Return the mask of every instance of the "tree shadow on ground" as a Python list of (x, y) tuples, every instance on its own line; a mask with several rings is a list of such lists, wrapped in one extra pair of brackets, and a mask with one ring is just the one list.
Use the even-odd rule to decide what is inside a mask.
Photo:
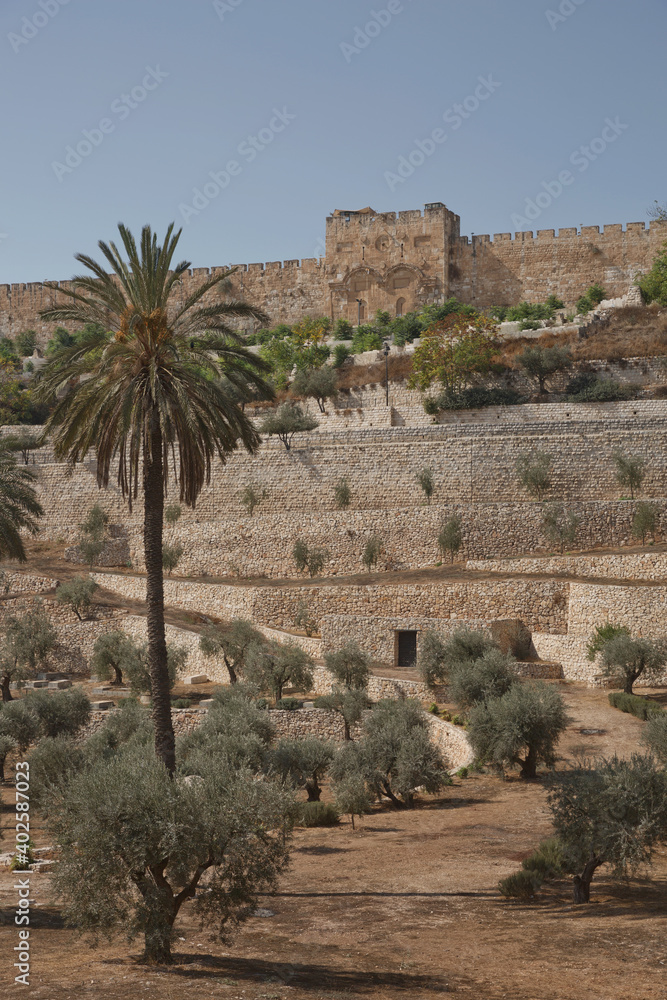
[(574, 904), (572, 898), (572, 882), (568, 879), (562, 879), (542, 887), (532, 902), (509, 901), (499, 897), (499, 902), (522, 912), (545, 913), (557, 920), (576, 920), (592, 918), (628, 918), (636, 920), (654, 919), (659, 912), (667, 915), (667, 878), (652, 879), (636, 877), (616, 882), (601, 879), (591, 884), (591, 901), (587, 904)]
[[(347, 992), (351, 995), (387, 995), (386, 990), (414, 997), (428, 993), (441, 994), (448, 991), (449, 983), (441, 977), (400, 972), (380, 971), (368, 971), (357, 969), (337, 969), (317, 964), (267, 962), (259, 959), (249, 959), (203, 955), (188, 955), (174, 954), (175, 967), (168, 967), (164, 970), (175, 977), (211, 982), (222, 976), (245, 982), (269, 982), (313, 992), (314, 996), (320, 996), (323, 990)], [(204, 970), (191, 966), (205, 966)]]
[(292, 853), (299, 853), (309, 855), (326, 855), (343, 853), (347, 853), (349, 850), (348, 848), (332, 847), (321, 845), (314, 845), (312, 846), (308, 846), (293, 848)]

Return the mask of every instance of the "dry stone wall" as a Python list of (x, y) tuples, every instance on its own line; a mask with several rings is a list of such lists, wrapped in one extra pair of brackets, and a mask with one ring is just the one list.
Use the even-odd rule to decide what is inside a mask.
[[(586, 583), (571, 583), (567, 635), (558, 635), (533, 632), (533, 644), (538, 655), (543, 659), (557, 660), (562, 664), (564, 677), (595, 684), (600, 674), (599, 660), (591, 664), (586, 658), (586, 646), (595, 627), (608, 621), (628, 626), (633, 635), (654, 638), (667, 637), (667, 587), (629, 586)], [(659, 683), (667, 683), (667, 669)]]
[[(475, 617), (488, 622), (508, 618), (519, 618), (531, 629), (555, 632), (565, 631), (567, 620), (568, 585), (560, 581), (502, 580), (383, 586), (376, 585), (300, 587), (292, 586), (239, 587), (165, 580), (165, 604), (223, 618), (244, 617), (258, 624), (277, 629), (289, 629), (300, 606), (305, 603), (312, 616), (319, 622), (324, 615), (354, 615), (404, 618), (413, 616), (417, 609), (423, 618), (470, 620), (472, 608)], [(128, 575), (95, 573), (96, 581), (122, 595), (140, 600), (145, 598), (145, 579)]]
[(640, 580), (667, 581), (667, 552), (642, 552), (613, 555), (608, 554), (594, 555), (556, 556), (549, 557), (493, 560), (469, 560), (465, 566), (469, 570), (492, 573), (499, 573), (547, 575), (563, 575), (615, 580)]

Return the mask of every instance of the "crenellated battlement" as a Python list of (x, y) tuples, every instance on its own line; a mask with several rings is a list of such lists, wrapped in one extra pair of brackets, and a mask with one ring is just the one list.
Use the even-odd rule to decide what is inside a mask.
[[(481, 308), (497, 305), (512, 305), (522, 300), (541, 301), (555, 293), (571, 308), (592, 283), (601, 283), (611, 298), (625, 295), (639, 274), (648, 270), (667, 237), (667, 222), (595, 225), (510, 233), (460, 235), (460, 218), (440, 202), (430, 202), (423, 209), (378, 213), (369, 207), (359, 210), (337, 210), (326, 218), (326, 247), (324, 257), (191, 268), (175, 291), (177, 305), (211, 277), (233, 270), (230, 280), (231, 294), (264, 309), (272, 323), (293, 323), (307, 316), (328, 315), (332, 320), (367, 321), (378, 308), (398, 316), (453, 296)], [(38, 313), (60, 301), (57, 292), (39, 282), (0, 285), (0, 336), (13, 337), (22, 330), (35, 329), (43, 347), (56, 325), (42, 322)], [(71, 287), (69, 280), (49, 283), (63, 289)]]
[(551, 240), (592, 239), (598, 237), (616, 239), (619, 235), (640, 234), (647, 238), (656, 235), (663, 240), (667, 238), (667, 222), (653, 221), (648, 226), (643, 222), (635, 222), (627, 223), (624, 230), (623, 224), (610, 224), (604, 225), (602, 233), (599, 226), (585, 226), (559, 229), (557, 233), (554, 229), (531, 231), (510, 232), (491, 235), (485, 234), (474, 234), (471, 238), (461, 235), (458, 239), (463, 246), (486, 243), (515, 242), (525, 242), (529, 240), (542, 241)]

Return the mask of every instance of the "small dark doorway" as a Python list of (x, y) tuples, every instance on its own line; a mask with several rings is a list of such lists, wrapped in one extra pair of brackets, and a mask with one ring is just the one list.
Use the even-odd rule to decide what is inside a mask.
[(417, 656), (417, 631), (396, 631), (396, 667), (411, 668), (416, 666)]

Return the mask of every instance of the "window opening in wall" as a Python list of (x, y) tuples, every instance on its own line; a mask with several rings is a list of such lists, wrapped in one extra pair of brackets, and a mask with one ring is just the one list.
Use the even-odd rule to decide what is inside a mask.
[(416, 666), (417, 656), (417, 631), (396, 631), (395, 636), (395, 640), (396, 666), (400, 668), (412, 668)]
[(406, 299), (402, 298), (398, 298), (396, 305), (396, 316), (399, 317), (403, 316)]

